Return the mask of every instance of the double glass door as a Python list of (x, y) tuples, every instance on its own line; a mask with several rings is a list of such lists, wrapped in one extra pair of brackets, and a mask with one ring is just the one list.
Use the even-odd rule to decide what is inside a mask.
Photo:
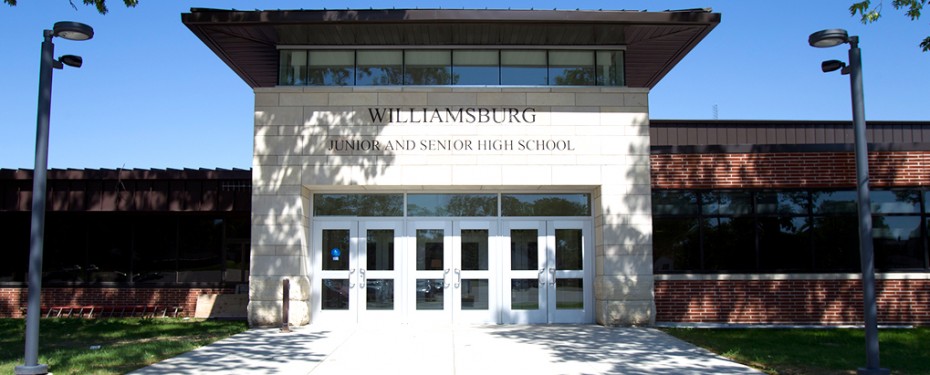
[(311, 262), (313, 273), (313, 321), (330, 323), (377, 322), (440, 323), (580, 323), (593, 321), (593, 295), (591, 282), (593, 271), (593, 244), (589, 221), (529, 220), (461, 220), (371, 220), (321, 221), (314, 223)]

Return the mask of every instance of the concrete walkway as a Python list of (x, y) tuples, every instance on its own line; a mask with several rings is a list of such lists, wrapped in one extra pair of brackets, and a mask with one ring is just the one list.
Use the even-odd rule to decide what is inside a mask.
[(506, 374), (762, 374), (747, 367), (730, 361), (674, 338), (658, 330), (646, 328), (612, 328), (590, 325), (495, 325), (491, 326), (430, 326), (326, 327), (312, 326), (296, 328), (290, 333), (282, 333), (277, 329), (253, 329), (199, 349), (136, 371), (131, 374), (198, 374), (213, 373), (236, 374), (475, 374), (483, 375)]

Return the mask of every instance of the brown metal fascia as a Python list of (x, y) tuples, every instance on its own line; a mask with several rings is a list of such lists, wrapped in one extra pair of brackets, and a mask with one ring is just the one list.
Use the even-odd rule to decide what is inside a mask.
[(692, 37), (684, 46), (684, 48), (678, 50), (678, 52), (669, 60), (646, 82), (645, 86), (651, 89), (660, 82), (662, 78), (669, 73), (674, 66), (675, 66), (686, 56), (718, 25), (721, 20), (721, 15), (718, 13), (709, 13), (710, 20), (702, 25), (704, 25), (701, 31)]

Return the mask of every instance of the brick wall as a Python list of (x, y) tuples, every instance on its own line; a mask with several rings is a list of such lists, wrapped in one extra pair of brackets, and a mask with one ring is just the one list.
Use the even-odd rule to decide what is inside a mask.
[[(197, 297), (202, 294), (231, 294), (235, 291), (231, 288), (130, 288), (46, 287), (42, 289), (42, 298), (41, 303), (44, 308), (56, 306), (83, 306), (142, 305), (179, 306), (183, 308), (180, 316), (193, 316), (196, 306)], [(0, 288), (0, 317), (23, 317), (20, 307), (27, 307), (27, 287), (17, 288)]]
[[(813, 152), (809, 153), (701, 154), (657, 154), (650, 157), (651, 167), (652, 187), (660, 189), (695, 188), (782, 188), (855, 187), (855, 165), (854, 154), (850, 152)], [(869, 159), (871, 186), (891, 187), (896, 186), (930, 186), (930, 151), (900, 151), (896, 152), (870, 152)]]
[[(862, 292), (860, 280), (655, 280), (655, 299), (657, 311), (656, 322), (695, 323), (772, 324), (862, 324)], [(930, 324), (930, 280), (877, 280), (876, 286), (879, 324)]]

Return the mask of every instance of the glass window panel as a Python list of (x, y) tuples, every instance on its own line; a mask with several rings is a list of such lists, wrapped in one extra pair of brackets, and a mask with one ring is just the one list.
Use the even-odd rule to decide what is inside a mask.
[(511, 279), (511, 310), (539, 310), (539, 283), (538, 279)]
[(420, 229), (416, 231), (416, 239), (417, 243), (416, 250), (416, 254), (417, 270), (444, 270), (444, 231), (440, 229)]
[(781, 271), (803, 271), (810, 270), (813, 266), (813, 255), (811, 250), (810, 231), (810, 225), (807, 217), (766, 217), (758, 219), (760, 255), (760, 266), (766, 270)]
[(510, 236), (511, 242), (511, 270), (535, 270), (539, 269), (538, 256), (538, 230), (511, 230)]
[(656, 273), (675, 271), (700, 270), (700, 246), (698, 222), (697, 218), (655, 218), (653, 222), (654, 262), (654, 269)]
[[(0, 213), (0, 228), (4, 228), (4, 235), (6, 243), (4, 247), (4, 261), (0, 263), (0, 282), (23, 282), (27, 279), (25, 277), (28, 267), (28, 256), (30, 249), (30, 222), (31, 218), (29, 212), (18, 212), (6, 211)], [(47, 228), (45, 233), (49, 234)]]
[(756, 194), (756, 212), (761, 214), (803, 215), (807, 214), (808, 200), (809, 196), (807, 191), (791, 191), (787, 192), (760, 192)]
[(366, 310), (394, 310), (394, 280), (390, 279), (367, 279), (366, 302)]
[(920, 197), (918, 191), (898, 190), (872, 190), (870, 194), (871, 212), (884, 214), (891, 213), (920, 213)]
[(704, 270), (730, 271), (755, 270), (757, 266), (755, 251), (755, 235), (754, 220), (750, 218), (724, 218), (703, 219), (704, 244), (703, 242), (704, 264)]
[(136, 283), (172, 283), (176, 282), (177, 262), (177, 255), (175, 242), (177, 237), (177, 223), (176, 218), (157, 216), (150, 216), (141, 219), (135, 230), (133, 261), (133, 272), (132, 281)]
[(453, 50), (453, 84), (460, 85), (498, 85), (500, 82), (500, 76), (499, 51), (495, 50)]
[(403, 84), (403, 52), (400, 50), (358, 50), (356, 56), (357, 60), (356, 85), (399, 85)]
[(336, 86), (353, 85), (355, 73), (355, 52), (351, 50), (341, 50), (337, 51), (309, 51), (308, 78), (310, 85), (319, 85)]
[(364, 216), (373, 217), (396, 216), (403, 216), (403, 194), (316, 194), (313, 198), (313, 211), (315, 216)]
[(395, 253), (394, 252), (394, 230), (367, 230), (367, 247), (366, 251), (367, 267), (368, 270), (394, 270)]
[(46, 217), (46, 229), (43, 252), (43, 283), (78, 282), (86, 282), (87, 278), (85, 270), (86, 266), (88, 235), (87, 230), (88, 220), (75, 220), (73, 215), (66, 213), (49, 213)]
[(489, 235), (488, 230), (481, 229), (477, 230), (463, 230), (461, 232), (461, 260), (462, 270), (488, 270), (488, 251)]
[(409, 50), (405, 52), (405, 73), (404, 84), (409, 85), (450, 85), (452, 82), (451, 67), (451, 50), (432, 50), (428, 51), (420, 50)]
[[(137, 217), (128, 217), (118, 214), (118, 216), (109, 215), (91, 220), (88, 224), (88, 246), (87, 273), (88, 281), (93, 283), (100, 282), (128, 282), (130, 273), (132, 238), (132, 229), (131, 225)], [(218, 280), (205, 280), (209, 281), (220, 281)]]
[(873, 237), (875, 256), (875, 267), (881, 269), (904, 269), (925, 268), (924, 247), (921, 240), (920, 225), (920, 216), (873, 216)]
[(407, 194), (407, 212), (408, 216), (464, 216), (473, 217), (480, 216), (484, 217), (489, 216), (497, 216), (497, 194)]
[(556, 280), (556, 309), (563, 310), (580, 310), (584, 309), (584, 292), (583, 279), (571, 279), (565, 278)]
[(561, 270), (583, 270), (583, 245), (582, 230), (578, 229), (555, 229), (555, 235), (556, 269)]
[(502, 216), (591, 216), (590, 194), (502, 194)]
[(222, 265), (222, 220), (211, 218), (180, 218), (178, 229), (179, 236), (178, 257), (178, 282), (220, 282)]
[(702, 212), (706, 215), (745, 215), (751, 213), (752, 208), (751, 193), (744, 191), (721, 191), (719, 192), (708, 192), (702, 194), (703, 203)]
[(514, 51), (501, 51), (501, 85), (547, 85), (548, 79), (546, 51), (540, 50), (518, 50)]
[(416, 310), (442, 310), (444, 307), (443, 303), (444, 299), (443, 286), (443, 279), (416, 279)]
[(226, 262), (225, 267), (224, 282), (242, 283), (248, 281), (249, 267), (249, 248), (250, 244), (247, 242), (231, 242), (226, 244), (226, 254), (225, 252)]
[(349, 280), (345, 279), (323, 279), (322, 282), (323, 285), (322, 292), (321, 310), (349, 310)]
[(322, 247), (321, 251), (322, 257), (322, 269), (327, 271), (334, 270), (348, 270), (349, 265), (350, 245), (349, 230), (345, 229), (323, 229), (321, 241)]
[(697, 193), (692, 191), (670, 190), (653, 190), (652, 195), (652, 200), (653, 214), (658, 215), (694, 215), (698, 214)]
[(279, 85), (303, 85), (307, 84), (307, 50), (281, 50), (279, 64)]
[(594, 51), (549, 51), (549, 85), (595, 85), (595, 78), (594, 55)]
[(815, 217), (813, 230), (815, 268), (820, 271), (856, 271), (860, 270), (858, 242), (858, 217), (854, 214), (835, 215)]
[(624, 86), (623, 55), (623, 51), (596, 51), (596, 67), (597, 85), (606, 86)]
[(851, 213), (855, 214), (857, 211), (857, 193), (853, 190), (845, 191), (816, 191), (812, 193), (813, 210), (814, 214), (832, 214)]
[(489, 283), (487, 279), (463, 279), (461, 287), (461, 310), (489, 310)]

